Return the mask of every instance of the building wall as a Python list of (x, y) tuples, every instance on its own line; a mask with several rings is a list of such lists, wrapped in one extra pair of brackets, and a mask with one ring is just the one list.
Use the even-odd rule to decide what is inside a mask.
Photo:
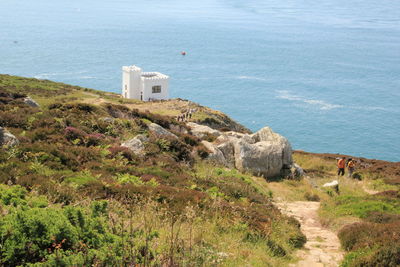
[[(155, 78), (147, 79), (142, 77), (143, 95), (143, 99), (144, 101), (148, 101), (151, 99), (155, 99), (159, 100), (164, 99), (168, 99), (169, 95), (168, 90), (168, 78), (164, 78), (160, 79)], [(154, 86), (161, 86), (161, 92), (159, 93), (152, 93), (152, 87)]]
[(141, 74), (142, 72), (140, 68), (123, 67), (122, 70), (123, 70), (122, 79), (122, 96), (127, 98), (140, 99), (141, 83)]

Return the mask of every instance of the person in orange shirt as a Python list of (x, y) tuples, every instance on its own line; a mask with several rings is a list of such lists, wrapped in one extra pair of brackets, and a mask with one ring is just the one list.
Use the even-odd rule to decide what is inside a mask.
[(338, 175), (339, 175), (343, 176), (345, 173), (345, 157), (342, 157), (342, 158), (338, 160), (337, 164), (338, 168)]
[(353, 173), (355, 169), (355, 162), (351, 157), (347, 163), (348, 171), (348, 176), (351, 177), (353, 176)]

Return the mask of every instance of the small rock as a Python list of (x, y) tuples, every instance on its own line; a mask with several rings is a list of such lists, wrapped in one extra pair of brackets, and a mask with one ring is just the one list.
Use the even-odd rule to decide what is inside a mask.
[(19, 144), (19, 140), (12, 134), (4, 128), (0, 127), (0, 145), (3, 146), (11, 147)]
[(160, 137), (171, 137), (177, 139), (179, 138), (174, 134), (170, 132), (161, 126), (155, 123), (152, 123), (148, 125), (149, 130), (155, 134)]
[(203, 138), (207, 135), (205, 134), (210, 134), (215, 136), (217, 137), (221, 135), (221, 132), (217, 130), (211, 128), (207, 126), (191, 122), (188, 122), (187, 125), (188, 126), (191, 128), (191, 131), (193, 135), (199, 138)]
[(333, 181), (329, 183), (326, 183), (322, 186), (325, 187), (332, 187), (340, 185), (339, 184), (337, 180), (333, 180)]
[(148, 142), (148, 138), (146, 136), (142, 135), (137, 135), (136, 137), (125, 142), (121, 144), (121, 146), (126, 147), (131, 150), (131, 151), (137, 155), (142, 155), (144, 152), (145, 147), (144, 146), (144, 142)]
[(335, 193), (339, 193), (339, 182), (337, 180), (333, 180), (333, 181), (329, 183), (326, 183), (322, 186), (328, 188), (332, 188), (337, 192)]
[(104, 122), (111, 123), (115, 121), (115, 119), (110, 117), (105, 117), (100, 119), (104, 121)]
[(297, 164), (295, 162), (292, 166), (291, 171), (295, 179), (296, 178), (300, 178), (304, 176), (305, 174), (304, 170)]
[(40, 107), (40, 106), (36, 101), (29, 97), (25, 97), (23, 101), (25, 101), (23, 102), (31, 107)]

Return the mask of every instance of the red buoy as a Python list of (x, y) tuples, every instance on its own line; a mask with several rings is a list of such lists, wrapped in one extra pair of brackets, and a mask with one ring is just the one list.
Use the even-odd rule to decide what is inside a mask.
[(182, 50), (181, 55), (185, 56), (187, 54), (185, 53), (187, 52), (183, 51)]

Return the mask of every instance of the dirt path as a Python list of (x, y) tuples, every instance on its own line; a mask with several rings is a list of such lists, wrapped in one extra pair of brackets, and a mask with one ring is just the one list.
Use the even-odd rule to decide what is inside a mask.
[(340, 244), (336, 234), (329, 230), (322, 227), (319, 221), (317, 211), (320, 205), (320, 202), (298, 201), (294, 202), (277, 203), (277, 206), (281, 209), (283, 213), (294, 217), (300, 221), (301, 225), (301, 231), (307, 236), (307, 242), (304, 249), (299, 251), (297, 255), (301, 260), (295, 264), (289, 265), (292, 266), (306, 267), (323, 266), (338, 266), (343, 257), (343, 254), (340, 248)]

